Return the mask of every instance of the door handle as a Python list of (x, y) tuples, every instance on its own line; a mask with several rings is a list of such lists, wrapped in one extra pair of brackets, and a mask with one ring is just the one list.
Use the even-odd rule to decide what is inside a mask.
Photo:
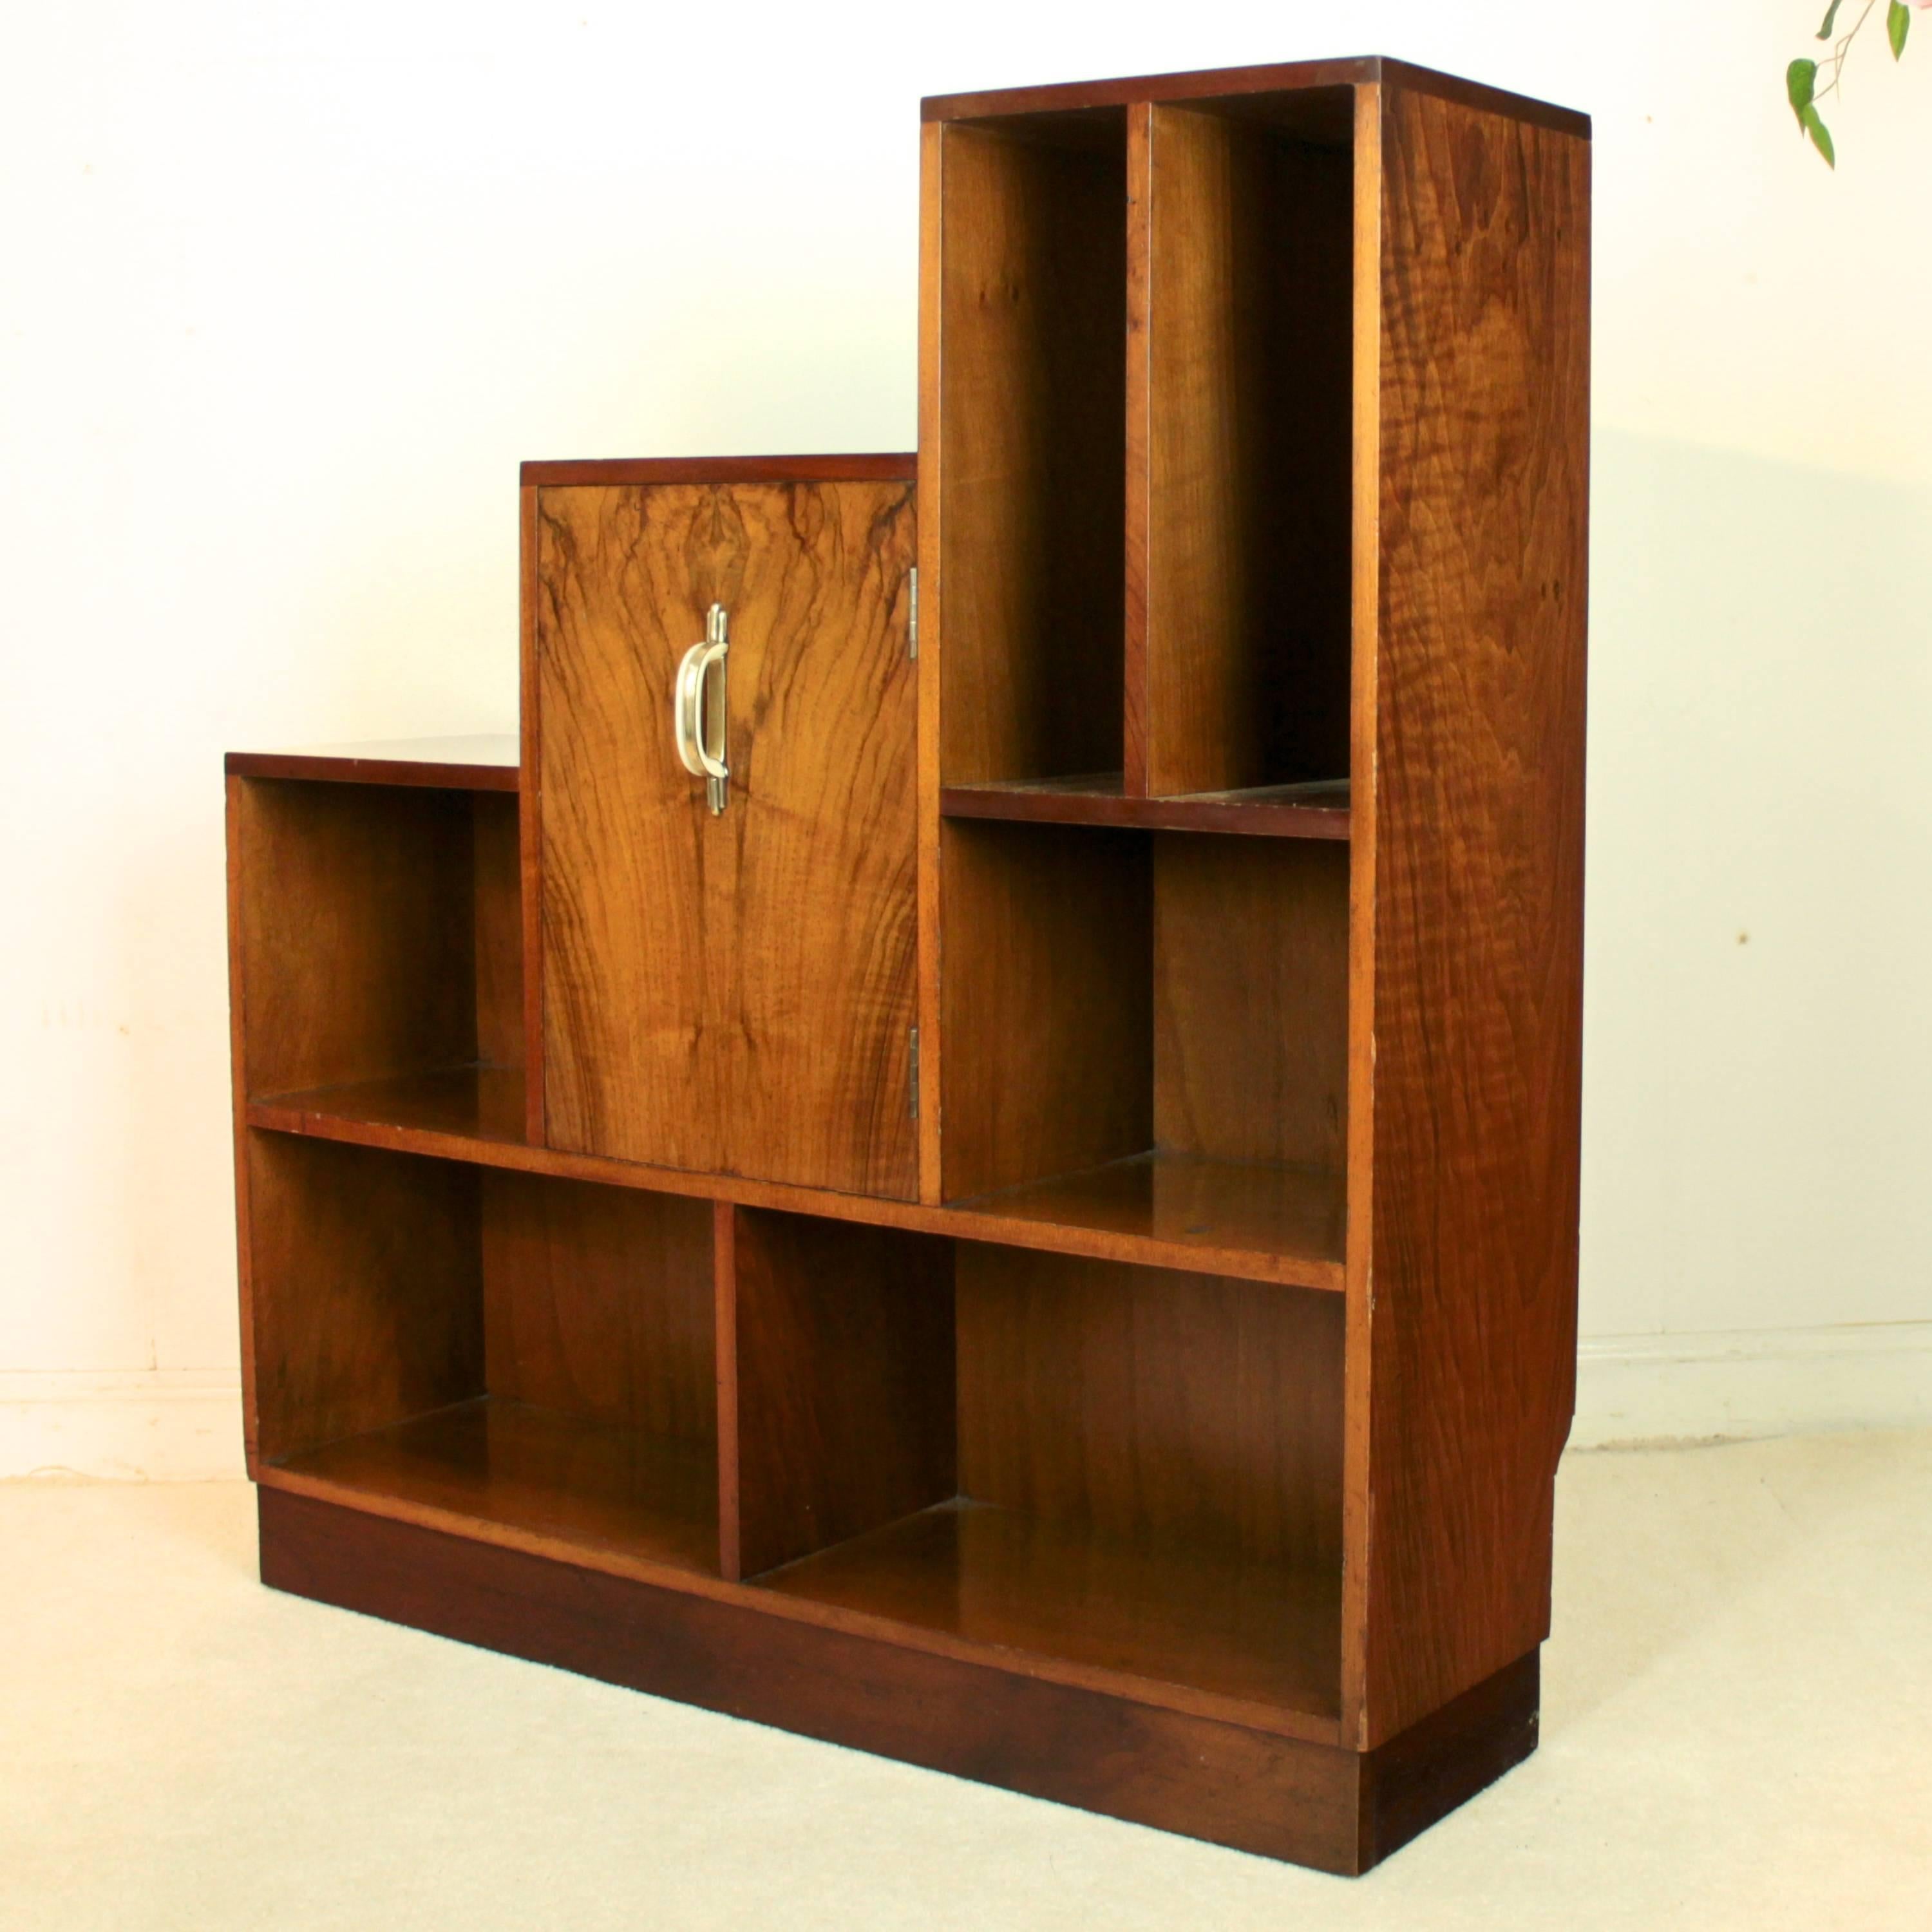
[(673, 693), (674, 736), (680, 760), (690, 774), (706, 779), (707, 801), (713, 816), (722, 814), (726, 806), (730, 773), (727, 760), (728, 617), (724, 606), (714, 603), (707, 614), (706, 639), (688, 650), (680, 663)]

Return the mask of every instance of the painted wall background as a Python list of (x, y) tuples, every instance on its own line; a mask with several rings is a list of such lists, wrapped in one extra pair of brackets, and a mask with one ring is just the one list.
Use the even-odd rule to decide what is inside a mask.
[(1896, 70), (1874, 34), (1850, 67), (1835, 178), (1800, 146), (1779, 82), (1815, 23), (1798, 0), (1574, 10), (1529, 4), (1012, 4), (677, 9), (639, 5), (74, 4), (16, 16), (0, 80), (1, 821), (11, 876), (0, 901), (0, 1474), (53, 1463), (110, 1473), (196, 1474), (237, 1461), (220, 757), (224, 748), (509, 728), (515, 707), (515, 464), (520, 457), (910, 447), (914, 438), (916, 98), (965, 88), (1382, 50), (1579, 106), (1596, 117), (1595, 440), (1582, 1436), (1932, 1414), (1932, 536), (1931, 18)]

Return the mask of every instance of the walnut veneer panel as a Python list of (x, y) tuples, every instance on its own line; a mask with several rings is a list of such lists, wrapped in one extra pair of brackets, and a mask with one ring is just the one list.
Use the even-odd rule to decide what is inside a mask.
[[(906, 640), (915, 530), (909, 484), (857, 482), (568, 487), (538, 492), (536, 572), (544, 1091), (549, 1144), (566, 1149), (798, 1184), (910, 1197), (917, 1178), (908, 1081), (916, 959), (914, 682)], [(674, 751), (670, 700), (678, 665), (716, 600), (730, 610), (728, 809), (715, 818)]]
[(1567, 135), (1402, 89), (1383, 103), (1379, 285), (1378, 564), (1371, 744), (1357, 746), (1358, 824), (1364, 770), (1372, 770), (1372, 1255), (1350, 1292), (1372, 1318), (1366, 1508), (1358, 1520), (1368, 1604), (1362, 1743), (1372, 1746), (1535, 1646), (1548, 1631), (1552, 1482), (1574, 1406), (1580, 1060), (1588, 374), (1588, 144)]

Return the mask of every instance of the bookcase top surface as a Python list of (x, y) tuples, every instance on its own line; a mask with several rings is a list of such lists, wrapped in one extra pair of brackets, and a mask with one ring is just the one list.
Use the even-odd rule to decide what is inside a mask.
[(922, 100), (922, 120), (949, 122), (1120, 106), (1135, 101), (1174, 102), (1244, 94), (1304, 91), (1383, 82), (1441, 96), (1587, 140), (1592, 130), (1588, 116), (1571, 110), (1381, 56), (1361, 56), (1048, 85), (928, 97)]
[(230, 751), (224, 766), (228, 776), (472, 790), (517, 790), (520, 777), (520, 743), (515, 733), (340, 743), (266, 751)]
[(663, 457), (596, 459), (526, 460), (520, 464), (520, 480), (524, 487), (643, 484), (754, 484), (761, 483), (914, 481), (917, 455), (910, 452), (676, 458)]

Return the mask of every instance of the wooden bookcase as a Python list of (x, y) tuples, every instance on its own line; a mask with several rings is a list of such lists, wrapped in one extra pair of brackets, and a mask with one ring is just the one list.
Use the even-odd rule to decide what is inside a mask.
[[(920, 450), (913, 456), (540, 464), (524, 469), (522, 739), (229, 758), (235, 1089), (248, 1451), (271, 1584), (694, 1702), (1274, 1856), (1361, 1871), (1534, 1749), (1556, 1470), (1574, 1396), (1587, 428), (1588, 123), (1574, 115), (1382, 60), (1358, 60), (937, 99), (923, 111)], [(729, 636), (716, 682), (688, 653)]]

